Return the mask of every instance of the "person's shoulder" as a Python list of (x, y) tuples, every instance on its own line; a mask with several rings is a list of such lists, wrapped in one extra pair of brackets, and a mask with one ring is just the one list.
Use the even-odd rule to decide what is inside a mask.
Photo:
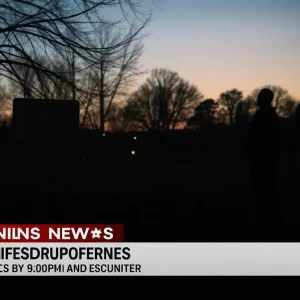
[(253, 118), (253, 119), (257, 121), (261, 119), (265, 119), (266, 115), (266, 114), (263, 110), (259, 109), (254, 113)]
[(258, 111), (257, 109), (253, 115), (253, 118), (256, 118), (260, 116), (261, 115), (261, 111), (259, 108)]

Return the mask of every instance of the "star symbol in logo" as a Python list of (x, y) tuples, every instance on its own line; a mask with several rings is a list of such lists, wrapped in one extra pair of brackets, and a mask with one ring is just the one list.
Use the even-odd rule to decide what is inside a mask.
[(95, 229), (91, 231), (92, 237), (93, 239), (96, 238), (100, 239), (101, 233), (102, 233), (100, 229), (98, 230), (96, 227)]

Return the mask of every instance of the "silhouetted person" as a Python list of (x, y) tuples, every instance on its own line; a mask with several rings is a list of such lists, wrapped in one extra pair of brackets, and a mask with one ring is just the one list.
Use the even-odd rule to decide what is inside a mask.
[(258, 224), (270, 225), (279, 222), (280, 210), (279, 199), (277, 187), (277, 170), (279, 159), (279, 118), (272, 104), (274, 96), (273, 92), (268, 89), (262, 89), (259, 94), (257, 100), (257, 105), (259, 108), (256, 112), (250, 125), (248, 145), (248, 150), (251, 167), (252, 182), (256, 199), (256, 216)]

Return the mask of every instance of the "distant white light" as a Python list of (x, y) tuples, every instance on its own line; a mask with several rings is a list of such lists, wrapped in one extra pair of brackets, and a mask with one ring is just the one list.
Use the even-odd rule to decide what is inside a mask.
[(131, 151), (131, 154), (134, 155), (137, 153), (135, 151)]
[(137, 140), (137, 137), (135, 135), (134, 140)]
[(103, 136), (106, 136), (105, 132), (104, 134), (103, 132)]

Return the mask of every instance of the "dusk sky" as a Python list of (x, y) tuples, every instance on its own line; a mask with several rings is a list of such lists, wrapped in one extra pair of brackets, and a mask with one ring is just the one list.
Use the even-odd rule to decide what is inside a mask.
[[(249, 1), (239, 0), (154, 0), (153, 20), (146, 30), (149, 35), (145, 40), (145, 51), (141, 59), (141, 63), (146, 70), (163, 67), (178, 72), (180, 76), (197, 85), (206, 98), (217, 98), (220, 93), (229, 89), (236, 88), (241, 89), (246, 96), (255, 88), (266, 84), (279, 85), (289, 90), (290, 94), (300, 100), (300, 0), (253, 0)], [(153, 1), (146, 0), (146, 5)], [(141, 77), (139, 83), (146, 79)]]

